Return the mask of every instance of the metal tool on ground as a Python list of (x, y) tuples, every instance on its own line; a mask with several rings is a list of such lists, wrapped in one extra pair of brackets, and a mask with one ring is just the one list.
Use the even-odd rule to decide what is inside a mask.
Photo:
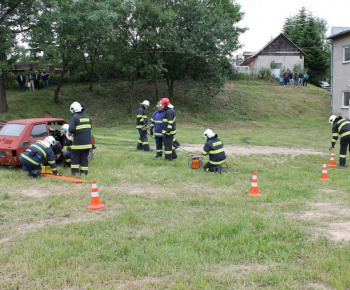
[(329, 163), (327, 166), (330, 167), (336, 167), (337, 166), (335, 162), (334, 156), (334, 152), (332, 149), (331, 154), (331, 155)]
[(247, 195), (251, 196), (255, 196), (256, 197), (260, 196), (258, 187), (257, 178), (257, 174), (258, 173), (254, 172), (252, 178), (250, 193)]
[(91, 204), (87, 206), (87, 208), (93, 210), (97, 210), (101, 209), (105, 207), (104, 205), (100, 203), (100, 199), (99, 197), (97, 185), (96, 180), (94, 180), (92, 181), (91, 198)]
[(322, 180), (331, 180), (328, 176), (327, 170), (327, 166), (326, 162), (323, 162), (322, 172), (321, 179)]

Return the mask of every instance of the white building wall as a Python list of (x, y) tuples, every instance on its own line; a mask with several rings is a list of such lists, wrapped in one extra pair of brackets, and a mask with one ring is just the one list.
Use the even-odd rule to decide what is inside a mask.
[(332, 113), (336, 115), (341, 115), (348, 118), (349, 116), (349, 107), (342, 107), (342, 99), (344, 91), (350, 91), (350, 62), (343, 63), (343, 50), (344, 46), (350, 45), (350, 35), (341, 38), (332, 40), (333, 44), (333, 56), (332, 65), (333, 69), (332, 86), (332, 92), (333, 104)]
[(299, 54), (298, 56), (288, 56), (280, 55), (282, 56), (270, 55), (259, 55), (256, 59), (256, 60), (255, 64), (258, 65), (254, 68), (258, 69), (265, 68), (270, 68), (271, 62), (273, 61), (276, 63), (281, 63), (282, 65), (281, 70), (287, 70), (288, 67), (293, 73), (293, 69), (294, 65), (299, 64), (303, 67), (304, 67), (304, 55), (300, 58)]

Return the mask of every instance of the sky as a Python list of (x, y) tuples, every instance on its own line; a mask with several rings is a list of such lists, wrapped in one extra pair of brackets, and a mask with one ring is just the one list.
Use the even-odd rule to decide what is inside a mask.
[(241, 54), (245, 51), (250, 52), (257, 52), (262, 48), (270, 41), (282, 32), (284, 21), (288, 18), (297, 15), (303, 6), (316, 17), (326, 19), (328, 26), (328, 31), (327, 36), (331, 35), (331, 27), (350, 27), (350, 0), (292, 0), (288, 1), (278, 0), (235, 0), (235, 2), (241, 6), (241, 11), (245, 13), (243, 20), (238, 23), (238, 27), (248, 27), (249, 29), (238, 38), (243, 48), (239, 49), (235, 54)]

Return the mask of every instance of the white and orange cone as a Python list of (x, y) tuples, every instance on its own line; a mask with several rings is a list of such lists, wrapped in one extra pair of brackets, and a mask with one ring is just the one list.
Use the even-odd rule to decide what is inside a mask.
[(101, 209), (105, 207), (104, 205), (100, 203), (100, 199), (99, 197), (98, 190), (96, 182), (96, 180), (94, 180), (92, 181), (91, 198), (91, 204), (86, 208), (93, 210), (97, 210)]
[(326, 162), (323, 162), (322, 172), (321, 179), (322, 180), (331, 180), (329, 177), (328, 179), (327, 166)]
[(252, 178), (252, 180), (250, 192), (248, 195), (251, 196), (260, 196), (258, 187), (257, 178), (257, 174), (258, 173), (254, 172)]
[(332, 149), (331, 154), (331, 155), (329, 163), (327, 166), (330, 167), (336, 167), (337, 166), (335, 162), (334, 156), (334, 152)]

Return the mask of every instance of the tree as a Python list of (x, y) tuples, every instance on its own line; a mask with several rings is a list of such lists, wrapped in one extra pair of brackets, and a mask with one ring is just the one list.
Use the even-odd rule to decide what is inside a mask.
[(8, 112), (8, 107), (6, 93), (4, 71), (7, 66), (12, 49), (16, 43), (16, 36), (21, 33), (29, 31), (37, 24), (37, 17), (45, 3), (39, 0), (30, 1), (10, 0), (2, 0), (0, 3), (0, 113), (4, 113)]
[(305, 62), (305, 68), (307, 69), (311, 82), (316, 82), (324, 78), (329, 71), (330, 63), (330, 51), (329, 46), (326, 41), (327, 22), (323, 19), (315, 17), (303, 7), (302, 7), (297, 15), (286, 19), (283, 29), (284, 34), (306, 53)]

